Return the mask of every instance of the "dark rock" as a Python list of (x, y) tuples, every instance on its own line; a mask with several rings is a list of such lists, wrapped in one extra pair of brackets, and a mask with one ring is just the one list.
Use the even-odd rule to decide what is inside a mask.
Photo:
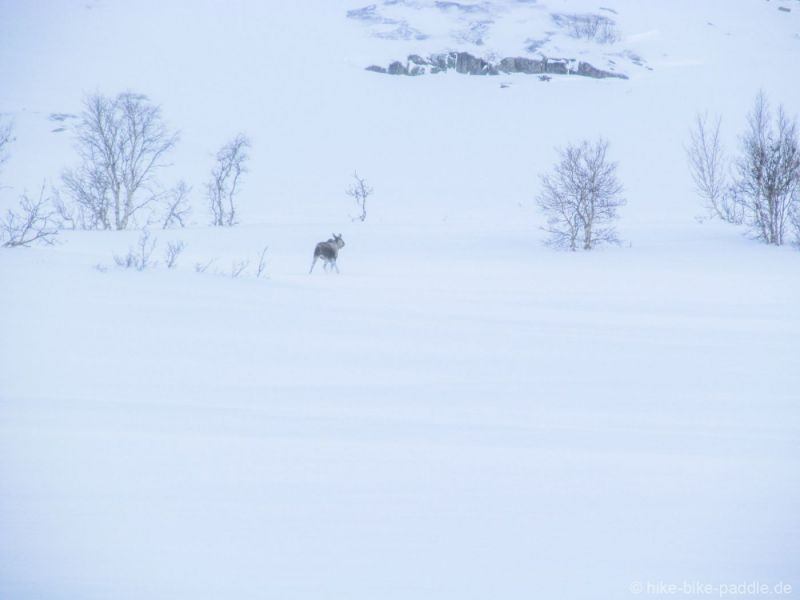
[(438, 72), (447, 70), (448, 66), (447, 61), (448, 54), (434, 54), (429, 57), (429, 62), (432, 67), (431, 72)]
[(63, 122), (69, 119), (77, 119), (78, 117), (77, 115), (70, 113), (51, 113), (48, 118), (51, 121)]
[(557, 59), (552, 61), (545, 58), (544, 61), (544, 72), (552, 74), (567, 74), (569, 71), (565, 60)]
[(476, 5), (457, 3), (459, 2), (437, 0), (434, 5), (441, 10), (446, 10), (452, 8), (468, 13), (485, 12), (486, 9), (480, 4)]
[[(523, 57), (505, 57), (496, 64), (466, 52), (434, 53), (426, 58), (415, 54), (409, 55), (407, 64), (397, 61), (392, 62), (387, 69), (376, 65), (366, 67), (369, 71), (399, 75), (419, 76), (429, 72), (433, 74), (455, 69), (458, 73), (474, 75), (499, 75), (500, 73), (551, 74), (565, 75), (570, 73), (593, 78), (612, 78), (629, 79), (626, 75), (599, 69), (586, 62), (578, 62), (576, 68), (574, 59), (557, 58), (552, 60), (544, 57), (540, 60)], [(550, 77), (540, 80), (548, 81)]]
[(388, 74), (395, 75), (408, 75), (407, 67), (398, 61), (394, 61), (389, 65), (388, 70)]
[[(474, 56), (466, 52), (460, 52), (456, 55), (455, 66), (456, 71), (463, 74), (478, 75), (482, 75), (491, 74), (492, 68), (488, 62), (480, 58)], [(495, 75), (497, 71), (496, 68), (494, 68)]]
[(525, 41), (526, 45), (526, 50), (531, 53), (535, 53), (551, 39), (552, 34), (547, 34), (545, 38), (541, 39), (537, 39), (529, 38)]
[(577, 69), (576, 74), (594, 78), (612, 78), (629, 79), (626, 75), (601, 70), (594, 67), (590, 63), (580, 62)]
[(508, 57), (502, 59), (498, 66), (499, 70), (506, 73), (519, 73), (534, 74), (543, 72), (544, 61), (530, 59), (522, 57)]
[(348, 10), (346, 14), (347, 18), (363, 20), (369, 22), (381, 22), (381, 18), (377, 14), (377, 6), (373, 4), (361, 8)]

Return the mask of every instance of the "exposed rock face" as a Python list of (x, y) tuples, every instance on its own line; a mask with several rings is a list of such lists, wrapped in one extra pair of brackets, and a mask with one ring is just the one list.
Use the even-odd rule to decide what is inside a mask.
[(482, 59), (465, 52), (461, 52), (456, 55), (455, 66), (456, 71), (463, 74), (478, 75), (496, 75), (498, 72), (496, 67), (490, 63)]
[(522, 57), (509, 57), (501, 60), (498, 66), (499, 70), (505, 73), (519, 73), (534, 74), (545, 73), (544, 69), (545, 65), (544, 61), (535, 60)]
[(414, 54), (408, 56), (405, 64), (399, 61), (392, 62), (387, 68), (374, 65), (367, 67), (367, 70), (395, 75), (411, 75), (434, 74), (447, 71), (452, 69), (459, 73), (473, 75), (497, 75), (501, 73), (546, 74), (572, 74), (594, 78), (613, 78), (628, 79), (626, 75), (598, 69), (590, 64), (569, 59), (554, 59), (544, 58), (537, 60), (524, 57), (505, 57), (495, 64), (466, 52), (434, 53), (426, 58)]
[(435, 54), (430, 56), (428, 60), (432, 67), (438, 70), (435, 72), (444, 71), (455, 67), (456, 53), (444, 53), (442, 54)]
[(600, 70), (592, 66), (590, 63), (580, 62), (577, 70), (577, 74), (589, 77), (598, 78), (619, 77), (619, 75)]
[(408, 70), (406, 66), (399, 61), (395, 61), (390, 64), (388, 68), (388, 74), (393, 75), (408, 75)]

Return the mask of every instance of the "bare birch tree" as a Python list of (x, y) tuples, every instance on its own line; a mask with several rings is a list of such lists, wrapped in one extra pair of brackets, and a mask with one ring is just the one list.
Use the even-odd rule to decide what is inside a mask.
[(209, 204), (212, 214), (212, 226), (234, 226), (237, 222), (235, 197), (239, 190), (240, 177), (247, 172), (245, 164), (249, 157), (247, 152), (251, 145), (249, 140), (246, 136), (239, 134), (219, 150), (216, 156), (216, 162), (212, 170), (211, 177), (207, 185), (207, 191)]
[(143, 95), (125, 91), (114, 98), (96, 94), (86, 98), (77, 133), (77, 150), (81, 160), (80, 166), (63, 174), (63, 181), (67, 192), (82, 214), (82, 220), (88, 228), (123, 230), (135, 224), (135, 218), (139, 211), (156, 199), (155, 178), (157, 171), (163, 166), (166, 155), (177, 143), (178, 135), (169, 130), (163, 121), (160, 108)]
[(365, 179), (359, 176), (357, 172), (353, 173), (354, 183), (346, 190), (346, 194), (354, 200), (359, 210), (359, 214), (353, 220), (365, 221), (367, 214), (367, 199), (374, 192), (373, 188), (368, 185)]
[(721, 117), (717, 117), (711, 122), (707, 114), (697, 114), (693, 125), (689, 133), (689, 143), (685, 148), (692, 178), (697, 192), (706, 202), (706, 207), (710, 214), (730, 223), (741, 223), (743, 217), (741, 209), (734, 200), (728, 180), (728, 161), (720, 137)]
[(614, 226), (618, 208), (625, 205), (626, 201), (622, 197), (623, 188), (616, 177), (617, 163), (608, 161), (607, 154), (609, 143), (602, 138), (592, 143), (586, 140), (579, 145), (571, 145), (559, 151), (560, 160), (554, 167), (552, 173), (540, 175), (542, 190), (537, 200), (539, 206), (547, 218), (547, 225), (542, 228), (550, 234), (548, 245), (574, 251), (578, 249), (589, 250), (602, 243), (619, 243)]
[(781, 105), (774, 120), (767, 100), (763, 93), (759, 93), (747, 118), (747, 128), (741, 139), (741, 155), (736, 163), (734, 187), (735, 200), (744, 210), (744, 220), (757, 239), (769, 244), (780, 245), (784, 243), (787, 226), (797, 203), (800, 199), (800, 147), (796, 120), (789, 118)]
[(167, 192), (164, 203), (164, 215), (162, 223), (162, 229), (178, 226), (184, 228), (191, 212), (188, 198), (192, 188), (187, 185), (184, 181), (180, 181), (175, 187)]

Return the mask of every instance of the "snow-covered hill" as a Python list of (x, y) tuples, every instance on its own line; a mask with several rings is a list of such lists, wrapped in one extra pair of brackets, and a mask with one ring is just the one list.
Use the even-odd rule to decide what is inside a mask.
[[(719, 586), (752, 582), (800, 586), (800, 485), (799, 252), (757, 244), (736, 227), (706, 220), (688, 173), (683, 146), (696, 111), (722, 114), (725, 141), (732, 149), (758, 89), (794, 114), (800, 112), (800, 3), (795, 0), (412, 1), (204, 2), (95, 0), (35, 2), (0, 1), (0, 114), (14, 120), (16, 140), (0, 176), (0, 209), (12, 206), (23, 191), (58, 184), (62, 170), (75, 164), (73, 131), (86, 93), (147, 93), (182, 136), (160, 178), (165, 186), (184, 178), (192, 187), (193, 225), (156, 232), (158, 268), (133, 273), (114, 266), (140, 232), (63, 232), (55, 246), (0, 251), (0, 599), (277, 598), (625, 598), (649, 585), (697, 583)], [(627, 200), (619, 226), (623, 246), (574, 255), (545, 248), (534, 198), (559, 145), (603, 135), (609, 139)], [(511, 56), (570, 58), (627, 75), (627, 80), (556, 75), (548, 82), (527, 74), (388, 76), (364, 68), (441, 52), (467, 52), (488, 60)], [(240, 226), (210, 229), (203, 191), (217, 148), (240, 131), (254, 142), (240, 198)], [(308, 272), (314, 244), (336, 231), (344, 235), (339, 276)], [(613, 36), (601, 41), (572, 37), (563, 15), (599, 14), (613, 21)], [(356, 209), (344, 192), (355, 169), (376, 188), (365, 223), (351, 221)], [(170, 240), (187, 244), (175, 270), (163, 267), (163, 253)], [(267, 277), (256, 278), (257, 254), (268, 244)], [(241, 277), (229, 276), (235, 262), (251, 260)]]

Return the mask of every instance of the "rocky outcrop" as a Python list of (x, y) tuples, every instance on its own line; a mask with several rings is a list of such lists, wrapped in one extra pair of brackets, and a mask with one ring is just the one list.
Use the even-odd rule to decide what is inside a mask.
[(407, 66), (402, 63), (398, 61), (396, 61), (389, 64), (387, 72), (391, 75), (408, 75), (408, 71)]
[(523, 57), (506, 57), (495, 63), (491, 62), (466, 52), (437, 53), (426, 57), (414, 54), (408, 56), (406, 62), (394, 61), (386, 68), (375, 65), (368, 66), (366, 70), (394, 75), (413, 75), (433, 74), (454, 70), (459, 73), (473, 75), (492, 75), (516, 73), (531, 74), (551, 74), (566, 75), (571, 74), (594, 78), (614, 78), (627, 79), (627, 75), (599, 69), (588, 63), (576, 61), (572, 59), (558, 59), (548, 58), (534, 59)]
[(498, 74), (497, 67), (482, 59), (465, 52), (461, 52), (456, 54), (455, 69), (458, 73), (474, 75), (494, 75)]
[(583, 62), (579, 62), (576, 74), (589, 77), (598, 78), (605, 78), (610, 76), (614, 76), (619, 77), (619, 75), (613, 74), (596, 68), (588, 63)]
[(508, 57), (501, 60), (498, 66), (499, 70), (505, 73), (513, 73), (540, 74), (545, 72), (546, 62), (522, 57)]

